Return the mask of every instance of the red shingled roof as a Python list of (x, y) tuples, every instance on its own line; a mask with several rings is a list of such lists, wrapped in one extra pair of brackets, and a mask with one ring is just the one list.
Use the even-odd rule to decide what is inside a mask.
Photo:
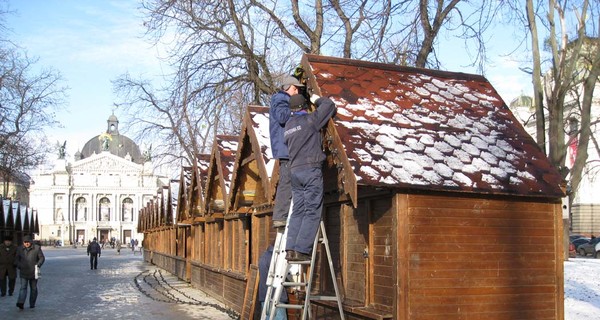
[(512, 114), (490, 83), (482, 76), (405, 67), (346, 59), (309, 55), (305, 55), (303, 62), (310, 83), (317, 85), (316, 93), (331, 97), (339, 108), (333, 123), (340, 137), (351, 167), (359, 185), (390, 187), (401, 187), (483, 193), (557, 197), (564, 195), (559, 186), (563, 179)]

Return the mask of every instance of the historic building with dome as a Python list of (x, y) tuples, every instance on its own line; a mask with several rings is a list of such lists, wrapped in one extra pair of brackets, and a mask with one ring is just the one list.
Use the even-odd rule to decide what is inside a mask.
[(137, 239), (141, 243), (143, 236), (137, 229), (139, 209), (144, 207), (169, 180), (154, 174), (149, 149), (142, 153), (139, 146), (131, 139), (119, 133), (118, 120), (114, 114), (107, 119), (107, 128), (105, 132), (90, 139), (74, 156), (72, 164), (65, 159), (64, 146), (59, 149), (58, 159), (55, 160), (53, 168), (42, 170), (32, 176), (33, 182), (30, 187), (30, 206), (38, 212), (40, 231), (39, 237), (42, 241), (46, 240), (51, 241), (61, 240), (63, 244), (86, 243), (95, 237), (100, 241), (108, 242), (113, 238), (127, 244), (133, 239)]

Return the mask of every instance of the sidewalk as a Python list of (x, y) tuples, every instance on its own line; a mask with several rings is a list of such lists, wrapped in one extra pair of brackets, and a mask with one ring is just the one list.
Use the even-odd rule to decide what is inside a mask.
[(42, 274), (38, 284), (38, 297), (35, 309), (29, 309), (29, 300), (26, 301), (24, 310), (20, 310), (15, 306), (21, 281), (18, 277), (14, 295), (0, 298), (0, 308), (3, 319), (42, 319), (46, 320), (61, 319), (140, 319), (148, 320), (159, 319), (213, 319), (220, 320), (237, 319), (238, 315), (226, 309), (223, 304), (210, 297), (203, 292), (178, 279), (166, 271), (144, 262), (139, 252), (134, 253), (130, 250), (121, 250), (121, 255), (117, 254), (116, 249), (104, 249), (100, 258), (97, 270), (90, 270), (89, 261), (85, 248), (59, 247), (42, 247), (47, 260), (41, 270)]

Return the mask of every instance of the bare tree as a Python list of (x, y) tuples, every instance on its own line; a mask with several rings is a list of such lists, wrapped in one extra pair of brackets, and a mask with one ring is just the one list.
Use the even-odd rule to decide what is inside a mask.
[(46, 155), (51, 149), (45, 138), (44, 132), (46, 128), (58, 125), (54, 118), (54, 110), (64, 102), (66, 88), (60, 87), (61, 75), (51, 70), (44, 70), (34, 73), (34, 66), (37, 61), (22, 54), (15, 47), (3, 46), (0, 50), (0, 174), (4, 183), (3, 190), (5, 196), (12, 177), (17, 174), (34, 168), (42, 163)]
[[(600, 16), (597, 4), (591, 6), (588, 0), (579, 1), (577, 5), (549, 0), (547, 4), (538, 3), (528, 0), (526, 8), (533, 49), (539, 47), (540, 39), (537, 26), (540, 21), (549, 36), (543, 42), (548, 51), (548, 59), (543, 59), (538, 50), (534, 50), (533, 71), (532, 75), (536, 113), (536, 123), (538, 144), (542, 150), (547, 150), (551, 162), (560, 169), (565, 178), (569, 177), (569, 183), (573, 192), (577, 191), (581, 178), (583, 169), (587, 163), (589, 142), (592, 136), (591, 127), (592, 119), (591, 108), (593, 96), (600, 71), (600, 47), (597, 37), (600, 33), (597, 20)], [(576, 159), (571, 169), (567, 169), (565, 163), (568, 152), (568, 147), (574, 139), (577, 141)], [(568, 122), (577, 119), (578, 128), (574, 131)], [(544, 66), (549, 70), (542, 76)]]
[[(215, 133), (235, 134), (245, 105), (250, 104), (267, 105), (281, 77), (292, 72), (299, 62), (302, 53), (325, 54), (344, 57), (431, 67), (439, 67), (438, 58), (435, 54), (436, 39), (442, 31), (447, 31), (466, 41), (476, 40), (477, 60), (484, 61), (485, 47), (482, 34), (490, 24), (497, 3), (472, 4), (468, 1), (414, 0), (396, 2), (389, 0), (262, 0), (191, 1), (173, 0), (144, 0), (141, 8), (146, 14), (147, 35), (157, 43), (167, 43), (170, 50), (165, 58), (175, 71), (168, 77), (169, 87), (155, 91), (142, 79), (133, 81), (128, 75), (115, 82), (115, 86), (125, 99), (120, 103), (137, 115), (133, 122), (141, 128), (140, 132), (161, 134), (170, 150), (177, 150), (176, 143), (195, 143), (192, 134), (200, 140), (197, 146), (182, 146), (185, 157), (192, 161), (197, 153), (202, 151)], [(173, 131), (182, 120), (187, 118), (185, 139)], [(167, 124), (156, 123), (158, 109), (165, 119), (173, 119)], [(148, 116), (153, 120), (144, 120)]]

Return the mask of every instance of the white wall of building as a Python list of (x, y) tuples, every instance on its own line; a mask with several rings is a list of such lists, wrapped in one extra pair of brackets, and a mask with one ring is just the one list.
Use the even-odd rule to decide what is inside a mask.
[[(117, 156), (105, 151), (70, 164), (64, 159), (56, 160), (55, 166), (50, 170), (41, 171), (32, 177), (34, 183), (30, 186), (31, 207), (37, 210), (40, 227), (39, 239), (52, 241), (59, 240), (66, 244), (75, 243), (83, 238), (86, 243), (95, 237), (100, 241), (103, 236), (107, 242), (113, 237), (123, 242), (128, 242), (132, 237), (141, 243), (144, 235), (137, 232), (138, 214), (139, 209), (145, 206), (147, 200), (155, 196), (165, 182), (163, 178), (153, 175), (148, 163), (141, 165)], [(78, 206), (77, 199), (81, 199)]]

